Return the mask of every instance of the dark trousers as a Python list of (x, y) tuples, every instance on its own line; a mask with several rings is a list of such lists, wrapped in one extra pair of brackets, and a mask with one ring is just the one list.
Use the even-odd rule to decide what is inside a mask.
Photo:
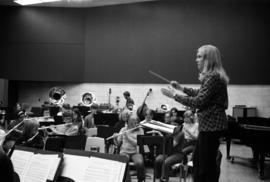
[(162, 171), (164, 156), (159, 154), (155, 160), (155, 170), (156, 178), (165, 178), (166, 181), (170, 180), (169, 179), (169, 171), (172, 165), (182, 162), (186, 157), (186, 155), (192, 152), (194, 148), (195, 141), (189, 141), (184, 138), (184, 133), (182, 132), (180, 132), (178, 136), (177, 134), (177, 146), (174, 150), (171, 155), (167, 156), (166, 155), (164, 166), (164, 171)]
[(129, 154), (123, 153), (120, 152), (120, 155), (127, 155), (125, 156), (129, 157), (130, 160), (133, 161), (135, 166), (136, 166), (137, 174), (138, 182), (141, 182), (145, 180), (145, 175), (144, 160), (142, 155), (137, 153), (133, 154)]
[(155, 170), (156, 174), (156, 178), (162, 178), (162, 177), (166, 179), (167, 182), (169, 178), (169, 175), (168, 175), (170, 167), (175, 164), (179, 163), (183, 160), (184, 154), (179, 152), (180, 153), (176, 153), (169, 156), (165, 159), (164, 174), (162, 174), (162, 167), (164, 158), (163, 155), (159, 155), (156, 159), (155, 161), (155, 165), (156, 169)]
[(219, 138), (221, 137), (222, 133), (223, 132), (217, 131), (213, 132), (200, 132), (197, 141), (193, 155), (193, 161), (194, 171), (193, 169), (194, 175), (193, 173), (194, 182), (218, 182), (219, 180), (219, 167), (217, 164), (217, 159), (219, 144)]

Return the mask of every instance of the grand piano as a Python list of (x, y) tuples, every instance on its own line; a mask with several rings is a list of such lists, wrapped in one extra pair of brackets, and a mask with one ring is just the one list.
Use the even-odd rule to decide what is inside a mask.
[(226, 136), (227, 146), (227, 159), (231, 160), (233, 163), (234, 159), (234, 156), (230, 156), (230, 147), (231, 139), (234, 138), (240, 139), (244, 144), (252, 148), (254, 161), (257, 165), (259, 173), (259, 176), (262, 180), (264, 177), (264, 168), (265, 156), (269, 156), (270, 152), (270, 146), (268, 140), (270, 137), (270, 118), (254, 117), (239, 117), (237, 121), (235, 119), (234, 121), (232, 117), (229, 117), (229, 123), (228, 132)]

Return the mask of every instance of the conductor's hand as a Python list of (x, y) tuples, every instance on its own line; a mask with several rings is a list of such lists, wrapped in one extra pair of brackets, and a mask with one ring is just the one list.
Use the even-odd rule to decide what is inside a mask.
[(173, 98), (175, 95), (175, 90), (171, 88), (167, 87), (169, 88), (161, 88), (161, 90), (162, 94), (170, 98)]
[(178, 90), (183, 91), (183, 87), (176, 81), (171, 81), (170, 84), (172, 87)]

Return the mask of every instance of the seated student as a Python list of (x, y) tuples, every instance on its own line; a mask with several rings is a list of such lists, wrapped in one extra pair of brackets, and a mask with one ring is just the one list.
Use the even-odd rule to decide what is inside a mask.
[(6, 130), (7, 128), (7, 121), (5, 117), (5, 113), (6, 114), (4, 109), (3, 112), (0, 108), (0, 129)]
[(175, 124), (174, 123), (178, 125), (181, 125), (183, 123), (183, 119), (178, 115), (178, 111), (177, 108), (173, 107), (175, 108), (173, 108), (170, 110), (171, 116), (171, 124)]
[(23, 108), (22, 104), (20, 103), (16, 103), (13, 109), (13, 110), (15, 114), (20, 111), (24, 111)]
[(119, 115), (119, 121), (115, 123), (114, 128), (114, 133), (118, 133), (121, 129), (127, 125), (127, 122), (131, 114), (131, 112), (127, 109), (123, 110)]
[(170, 112), (166, 112), (164, 115), (164, 123), (169, 124), (171, 123), (171, 113)]
[(198, 127), (199, 125), (195, 118), (195, 114), (190, 110), (187, 110), (184, 114), (184, 121), (182, 131), (183, 134), (181, 138), (183, 142), (182, 145), (182, 152), (185, 154), (191, 153), (193, 150), (195, 146), (196, 142), (199, 132)]
[[(9, 130), (13, 128), (15, 126), (22, 122), (25, 118), (25, 113), (22, 109), (20, 112), (19, 110), (16, 114), (16, 119), (11, 121), (8, 127)], [(23, 122), (21, 125), (16, 128), (13, 132), (20, 134), (22, 134), (23, 126)]]
[(9, 131), (10, 130), (14, 127), (21, 123), (20, 125), (9, 134), (5, 137), (5, 140), (3, 144), (3, 147), (6, 152), (10, 150), (14, 145), (17, 139), (21, 137), (23, 133), (24, 124), (23, 121), (25, 118), (25, 112), (22, 110), (21, 110), (16, 113), (16, 120), (12, 120), (7, 127)]
[(144, 163), (143, 156), (137, 152), (137, 135), (143, 135), (144, 133), (142, 129), (138, 127), (139, 128), (133, 129), (135, 130), (130, 130), (136, 127), (136, 126), (139, 121), (136, 115), (132, 114), (129, 118), (126, 126), (121, 129), (119, 133), (122, 134), (117, 137), (113, 138), (116, 145), (121, 145), (120, 151), (120, 155), (125, 155), (131, 159), (135, 164), (137, 170), (137, 174), (138, 182), (141, 182), (145, 180)]
[(198, 123), (194, 121), (194, 116), (192, 112), (193, 111), (187, 110), (184, 114), (184, 122), (182, 127), (180, 126), (176, 129), (173, 135), (173, 149), (170, 155), (165, 159), (164, 174), (162, 174), (162, 178), (161, 175), (161, 171), (163, 163), (163, 155), (159, 155), (156, 159), (155, 163), (157, 178), (161, 177), (161, 182), (162, 181), (168, 181), (169, 179), (168, 173), (171, 166), (177, 163), (179, 163), (183, 161), (188, 153), (192, 152), (195, 145), (198, 134)]
[(28, 119), (24, 121), (24, 127), (22, 136), (16, 141), (16, 145), (20, 145), (24, 146), (31, 147), (39, 149), (43, 149), (44, 145), (44, 141), (42, 137), (39, 133), (38, 128), (39, 128), (39, 124), (37, 120), (33, 119)]
[(3, 148), (3, 144), (6, 136), (5, 135), (5, 131), (0, 129), (0, 173), (1, 181), (8, 182), (20, 182), (20, 180), (18, 174), (14, 172), (14, 169), (12, 163), (10, 159), (6, 154)]
[(83, 126), (83, 118), (82, 118), (80, 110), (78, 108), (74, 108), (73, 111), (73, 123), (76, 124), (77, 124), (79, 132), (78, 134), (81, 135), (85, 134), (85, 130)]
[(77, 124), (73, 123), (73, 112), (70, 110), (66, 110), (68, 111), (63, 112), (63, 122), (67, 124), (58, 125), (50, 127), (50, 128), (52, 131), (53, 132), (48, 132), (48, 134), (53, 135), (51, 134), (61, 135), (74, 136), (79, 134), (79, 128)]
[(67, 111), (70, 111), (71, 109), (71, 108), (70, 104), (66, 103), (64, 103), (60, 109), (60, 110), (57, 114), (57, 116), (63, 116), (63, 113)]
[(125, 91), (123, 94), (123, 95), (126, 100), (126, 104), (124, 108), (124, 109), (128, 109), (132, 111), (134, 108), (134, 104), (135, 106), (134, 100), (131, 98), (130, 93), (129, 91)]
[(96, 114), (98, 108), (98, 104), (94, 103), (93, 103), (90, 108), (91, 110), (90, 115), (89, 113), (86, 117), (85, 115), (84, 123), (84, 127), (89, 128), (93, 128), (97, 127), (95, 125), (94, 119), (94, 115)]
[(6, 132), (2, 129), (0, 129), (0, 152), (4, 152), (3, 146), (4, 140), (5, 142)]
[(147, 109), (145, 113), (145, 119), (142, 121), (140, 122), (151, 122), (155, 120), (153, 120), (154, 112), (154, 111), (150, 109)]
[(44, 117), (50, 117), (51, 116), (49, 107), (43, 107), (42, 112)]

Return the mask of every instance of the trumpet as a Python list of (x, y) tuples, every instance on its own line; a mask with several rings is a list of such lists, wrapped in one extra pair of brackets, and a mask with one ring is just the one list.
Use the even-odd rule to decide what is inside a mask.
[(137, 129), (142, 127), (143, 126), (139, 125), (135, 127), (130, 129), (117, 134), (115, 134), (107, 138), (106, 139), (106, 140), (110, 140), (111, 139), (122, 135), (129, 132)]

